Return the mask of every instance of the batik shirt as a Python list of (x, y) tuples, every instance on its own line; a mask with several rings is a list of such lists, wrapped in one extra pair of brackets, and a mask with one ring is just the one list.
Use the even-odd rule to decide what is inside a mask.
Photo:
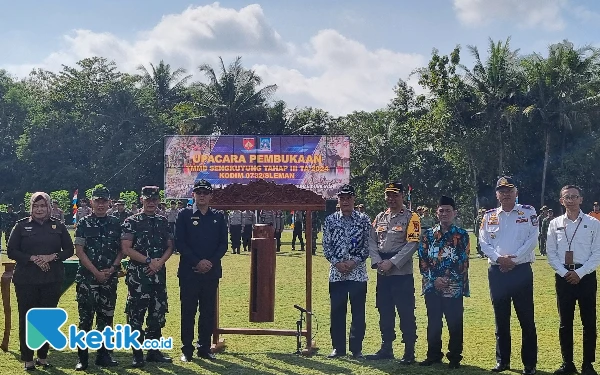
[[(345, 216), (340, 212), (333, 213), (326, 218), (323, 228), (323, 249), (326, 259), (331, 263), (330, 267), (329, 278), (329, 282), (346, 281), (355, 281), (366, 282), (368, 279), (365, 262), (369, 254), (369, 235), (371, 227), (367, 216), (354, 210), (350, 216)], [(334, 265), (347, 260), (352, 260), (356, 262), (356, 267), (350, 272), (346, 274), (340, 273)]]
[[(463, 296), (469, 296), (469, 282), (468, 278), (469, 256), (470, 249), (468, 233), (464, 229), (451, 225), (449, 229), (446, 233), (442, 233), (440, 226), (436, 226), (425, 231), (418, 250), (420, 271), (423, 277), (422, 282), (422, 293), (435, 293), (444, 297), (459, 298)], [(438, 277), (448, 277), (449, 281), (449, 286), (443, 291), (439, 291), (435, 289), (434, 282)]]

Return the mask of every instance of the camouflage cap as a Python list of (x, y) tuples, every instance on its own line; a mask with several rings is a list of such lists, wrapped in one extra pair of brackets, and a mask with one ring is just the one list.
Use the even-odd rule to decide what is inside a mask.
[(160, 190), (158, 186), (146, 186), (142, 188), (141, 193), (141, 198), (143, 199), (156, 198), (160, 198), (160, 194), (159, 192)]
[(100, 187), (102, 188), (97, 188), (92, 191), (92, 200), (99, 199), (110, 199), (110, 193), (108, 189), (104, 187)]

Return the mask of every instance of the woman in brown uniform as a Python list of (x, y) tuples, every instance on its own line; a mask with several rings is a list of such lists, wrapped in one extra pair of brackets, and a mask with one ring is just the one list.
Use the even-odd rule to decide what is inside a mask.
[(37, 351), (38, 357), (34, 363), (33, 356), (33, 351), (27, 347), (25, 333), (27, 311), (32, 308), (39, 307), (56, 307), (61, 294), (64, 275), (64, 266), (62, 261), (71, 257), (74, 252), (73, 242), (66, 227), (58, 220), (51, 217), (50, 197), (46, 193), (38, 192), (31, 196), (31, 215), (17, 222), (10, 235), (7, 247), (7, 256), (16, 261), (13, 278), (18, 305), (19, 319), (19, 332), (21, 359), (25, 362), (25, 370), (35, 370), (36, 365), (46, 368), (51, 366), (47, 361), (48, 342)]

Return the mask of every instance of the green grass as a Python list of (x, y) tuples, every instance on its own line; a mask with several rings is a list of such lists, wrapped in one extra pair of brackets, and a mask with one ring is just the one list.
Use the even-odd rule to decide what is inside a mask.
[[(169, 353), (174, 359), (174, 364), (160, 365), (149, 363), (141, 371), (130, 368), (131, 356), (130, 352), (115, 352), (121, 366), (110, 369), (99, 369), (91, 363), (88, 373), (105, 374), (133, 373), (140, 374), (378, 374), (431, 374), (449, 372), (446, 366), (435, 365), (429, 368), (400, 366), (394, 361), (361, 361), (349, 359), (330, 360), (325, 357), (331, 351), (329, 335), (328, 263), (323, 257), (320, 245), (313, 266), (313, 308), (319, 322), (315, 340), (320, 350), (314, 357), (307, 358), (294, 355), (296, 337), (224, 335), (227, 347), (214, 363), (195, 359), (193, 363), (180, 363), (179, 300), (176, 273), (179, 255), (174, 255), (168, 263), (169, 282), (168, 287), (170, 309), (163, 335), (174, 337), (174, 349)], [(255, 324), (248, 322), (250, 259), (248, 254), (233, 255), (229, 252), (223, 259), (224, 274), (220, 290), (221, 327), (250, 327), (294, 329), (297, 313), (292, 304), (304, 305), (305, 260), (304, 253), (290, 251), (291, 232), (284, 232), (283, 252), (277, 258), (276, 303), (275, 322)], [(472, 256), (470, 273), (471, 297), (465, 299), (465, 342), (463, 366), (456, 374), (488, 374), (495, 361), (495, 345), (493, 311), (490, 303), (486, 261)], [(535, 301), (539, 348), (538, 373), (552, 372), (561, 362), (558, 340), (558, 317), (555, 298), (553, 273), (545, 258), (539, 257), (534, 265), (535, 279)], [(377, 311), (375, 307), (375, 274), (371, 270), (367, 300), (367, 331), (364, 343), (364, 354), (376, 351), (380, 344)], [(0, 352), (0, 375), (24, 371), (19, 360), (16, 302), (12, 286), (13, 325), (9, 353)], [(416, 312), (418, 329), (417, 360), (423, 360), (426, 352), (426, 311), (420, 291), (420, 277), (414, 277), (417, 291), (417, 305)], [(51, 351), (49, 358), (55, 367), (48, 373), (75, 374), (76, 353)], [(520, 359), (521, 336), (515, 314), (512, 315), (513, 344), (512, 367), (520, 371), (522, 367)], [(59, 305), (70, 312), (68, 324), (77, 322), (74, 285), (62, 296)], [(115, 323), (125, 323), (124, 307), (126, 288), (120, 281)], [(575, 323), (575, 358), (578, 363), (581, 358), (581, 326), (577, 317)], [(393, 346), (398, 357), (402, 354), (403, 345), (398, 338)], [(444, 330), (443, 343), (447, 346), (447, 332)], [(3, 315), (0, 319), (0, 327), (4, 326)]]

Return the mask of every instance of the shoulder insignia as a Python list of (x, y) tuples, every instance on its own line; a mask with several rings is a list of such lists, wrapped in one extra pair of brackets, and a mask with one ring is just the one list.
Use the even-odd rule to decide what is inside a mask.
[(28, 218), (30, 217), (27, 217), (20, 219), (15, 222), (17, 223), (22, 222), (30, 219)]
[(496, 211), (495, 207), (494, 209), (492, 209), (485, 211), (486, 214), (489, 213), (495, 212)]
[(525, 209), (534, 210), (534, 207), (530, 205), (521, 205), (521, 207)]

